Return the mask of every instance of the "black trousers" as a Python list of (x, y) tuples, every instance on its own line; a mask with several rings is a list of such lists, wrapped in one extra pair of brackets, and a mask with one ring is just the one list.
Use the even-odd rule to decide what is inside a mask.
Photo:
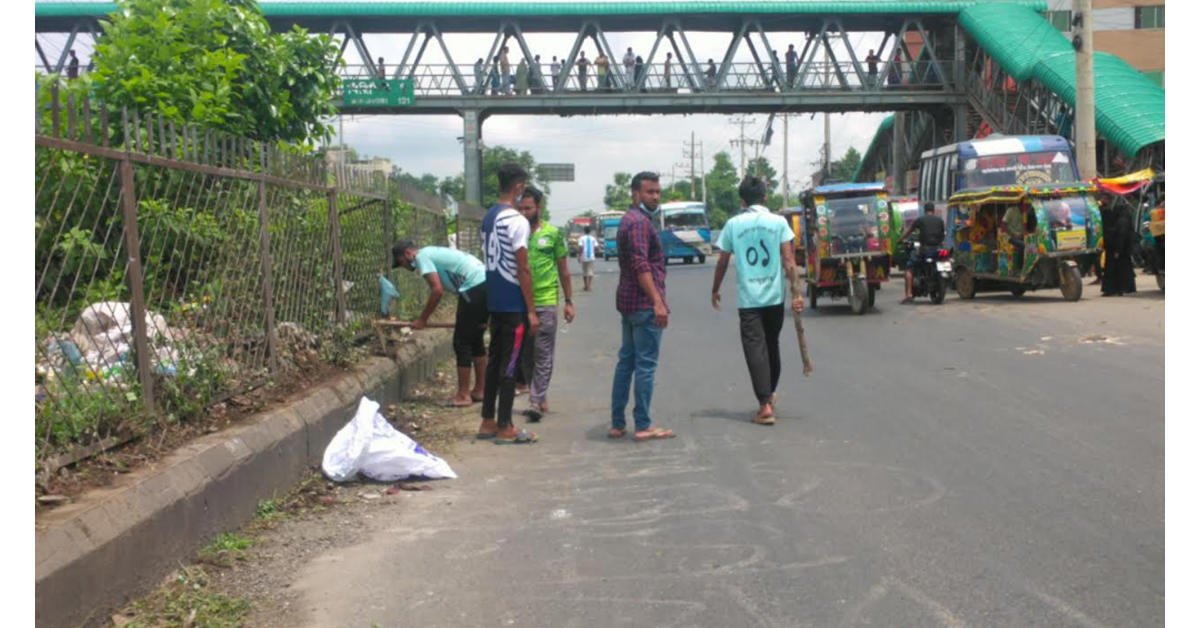
[(486, 283), (468, 290), (465, 296), (460, 294), (456, 314), (455, 326), (453, 336), (453, 345), (456, 357), (457, 367), (470, 367), (474, 359), (481, 358), (486, 355), (484, 336), (487, 326), (489, 314), (487, 307)]
[(784, 304), (759, 308), (739, 309), (741, 341), (754, 392), (760, 404), (768, 403), (776, 390), (780, 378), (781, 368), (779, 341), (785, 315)]
[(492, 312), (490, 322), (491, 340), (489, 350), (481, 415), (483, 419), (496, 419), (500, 430), (512, 426), (512, 409), (514, 402), (517, 373), (523, 373), (527, 382), (532, 370), (534, 340), (529, 333), (527, 313)]

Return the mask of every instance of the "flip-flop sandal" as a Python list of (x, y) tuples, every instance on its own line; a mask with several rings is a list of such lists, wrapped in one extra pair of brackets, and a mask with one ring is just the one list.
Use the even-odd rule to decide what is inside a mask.
[(614, 439), (621, 438), (625, 436), (627, 432), (623, 429), (616, 429), (614, 428), (609, 430), (608, 435), (607, 433), (608, 438)]
[(522, 416), (527, 417), (530, 422), (538, 422), (542, 419), (544, 415), (539, 409), (534, 408), (530, 408), (525, 410), (521, 412)]
[(443, 407), (452, 408), (459, 408), (470, 407), (474, 403), (469, 403), (456, 402), (452, 400), (448, 400), (442, 404)]
[(647, 435), (639, 436), (635, 433), (634, 438), (635, 441), (642, 441), (675, 438), (675, 433), (671, 430), (665, 430), (661, 428), (654, 428), (644, 433)]
[(493, 442), (497, 445), (507, 445), (530, 444), (538, 442), (539, 438), (537, 434), (521, 429), (515, 438), (502, 438), (496, 437)]
[(756, 414), (751, 420), (753, 423), (761, 425), (775, 425), (776, 421), (775, 416), (765, 417), (758, 417)]
[(915, 298), (905, 298), (899, 303), (902, 304), (910, 304), (915, 302)]
[(477, 433), (475, 437), (478, 440), (488, 440), (496, 438), (496, 433)]

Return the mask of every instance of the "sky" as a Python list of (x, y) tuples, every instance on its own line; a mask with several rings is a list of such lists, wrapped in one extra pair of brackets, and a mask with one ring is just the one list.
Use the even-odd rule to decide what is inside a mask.
[[(713, 154), (721, 150), (729, 152), (736, 166), (740, 160), (739, 149), (730, 143), (741, 132), (730, 115), (608, 116), (490, 116), (481, 127), (484, 145), (501, 145), (530, 152), (538, 163), (575, 163), (576, 181), (552, 183), (549, 203), (557, 221), (590, 210), (601, 211), (605, 187), (617, 172), (658, 171), (670, 179), (673, 166), (677, 177), (687, 177), (684, 150), (694, 132), (698, 153), (703, 153), (705, 170), (711, 166)], [(418, 176), (428, 172), (440, 178), (463, 173), (462, 122), (458, 116), (403, 115), (351, 116), (332, 122), (343, 133), (340, 139), (363, 155), (387, 157), (402, 170)], [(789, 118), (788, 180), (793, 194), (807, 185), (819, 159), (824, 128), (822, 115), (798, 114)], [(851, 146), (863, 153), (886, 114), (831, 114), (831, 153), (836, 160)], [(445, 40), (456, 65), (468, 66), (487, 54), (495, 34), (445, 35)], [(410, 34), (370, 34), (363, 37), (372, 58), (384, 57), (389, 69), (402, 58)], [(562, 57), (569, 53), (575, 34), (525, 34), (533, 54), (540, 54), (546, 63), (555, 55)], [(720, 61), (730, 41), (731, 34), (692, 32), (686, 33), (692, 48), (703, 64), (709, 57)], [(646, 32), (605, 34), (617, 56), (631, 46), (636, 54), (648, 56), (658, 24), (648, 23)], [(783, 121), (777, 118), (771, 145), (761, 150), (779, 173), (783, 170)], [(882, 33), (851, 33), (850, 43), (860, 61), (882, 38)], [(769, 33), (770, 42), (782, 58), (788, 43), (802, 49), (803, 33)], [(768, 115), (746, 115), (745, 137), (757, 140), (764, 136)], [(37, 36), (52, 63), (63, 48), (63, 37)], [(438, 46), (430, 44), (421, 63), (431, 66), (448, 63)], [(90, 56), (91, 42), (84, 36), (74, 46), (84, 66)], [(354, 46), (347, 47), (344, 61), (351, 66), (362, 63)], [(746, 46), (742, 44), (735, 62), (752, 61)], [(515, 67), (520, 55), (514, 44), (510, 54)], [(587, 47), (589, 59), (594, 57), (594, 49)]]

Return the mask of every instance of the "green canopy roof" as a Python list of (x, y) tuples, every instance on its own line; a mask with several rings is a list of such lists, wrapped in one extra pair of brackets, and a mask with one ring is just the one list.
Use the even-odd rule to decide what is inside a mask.
[[(1075, 52), (1066, 37), (1034, 11), (1008, 3), (988, 3), (965, 8), (959, 15), (959, 23), (992, 57), (1004, 70), (1018, 80), (1037, 79), (1073, 107), (1075, 102)], [(1166, 140), (1165, 91), (1119, 58), (1107, 53), (1095, 53), (1094, 68), (1097, 131), (1125, 154), (1132, 157), (1145, 146)]]
[(852, 181), (858, 181), (866, 162), (866, 156), (872, 154), (882, 137), (891, 132), (894, 124), (894, 114), (886, 117), (880, 124), (875, 134), (865, 152), (852, 178)]
[[(267, 16), (323, 17), (392, 16), (420, 17), (481, 16), (557, 16), (582, 15), (599, 16), (654, 14), (842, 14), (953, 14), (976, 4), (979, 0), (726, 0), (624, 2), (551, 2), (543, 1), (521, 2), (372, 2), (358, 1), (298, 2), (285, 0), (276, 2), (262, 1), (260, 5)], [(105, 15), (115, 10), (115, 3), (86, 3), (62, 1), (35, 2), (35, 17), (80, 17)], [(1045, 0), (1005, 0), (1036, 10), (1045, 10)]]

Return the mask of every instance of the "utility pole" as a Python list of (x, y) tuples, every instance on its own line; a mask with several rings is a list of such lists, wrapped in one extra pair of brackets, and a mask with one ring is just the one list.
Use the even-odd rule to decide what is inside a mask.
[(824, 117), (824, 133), (823, 156), (823, 162), (822, 171), (825, 178), (831, 177), (831, 164), (832, 160), (831, 153), (831, 130), (829, 114), (825, 112)]
[(789, 191), (788, 186), (788, 113), (783, 114), (783, 152), (782, 175), (782, 185), (783, 207), (782, 209), (788, 207), (788, 195)]
[(703, 143), (701, 141), (700, 146), (701, 175), (702, 202), (707, 206), (707, 186), (705, 174), (706, 170), (705, 167)]
[(1075, 143), (1076, 157), (1081, 176), (1085, 181), (1097, 177), (1096, 153), (1094, 67), (1092, 0), (1074, 0), (1074, 8), (1073, 25), (1075, 32), (1072, 42), (1076, 50), (1076, 64)]
[(745, 132), (745, 127), (753, 122), (743, 115), (731, 120), (731, 123), (739, 127), (739, 135), (737, 139), (731, 140), (731, 144), (739, 147), (740, 153), (739, 179), (746, 177), (746, 170), (745, 149), (747, 145), (754, 145), (758, 144), (757, 140), (747, 138)]
[(674, 174), (676, 169), (678, 169), (683, 172), (687, 172), (688, 166), (686, 163), (676, 163), (672, 165), (672, 179), (673, 179), (671, 187), (674, 188), (675, 183), (677, 183), (682, 177), (678, 176)]
[(696, 152), (696, 145), (694, 132), (692, 132), (690, 143), (685, 142), (685, 148), (683, 154), (684, 158), (690, 160), (690, 172), (691, 194), (691, 200), (695, 200), (696, 196), (695, 164)]

